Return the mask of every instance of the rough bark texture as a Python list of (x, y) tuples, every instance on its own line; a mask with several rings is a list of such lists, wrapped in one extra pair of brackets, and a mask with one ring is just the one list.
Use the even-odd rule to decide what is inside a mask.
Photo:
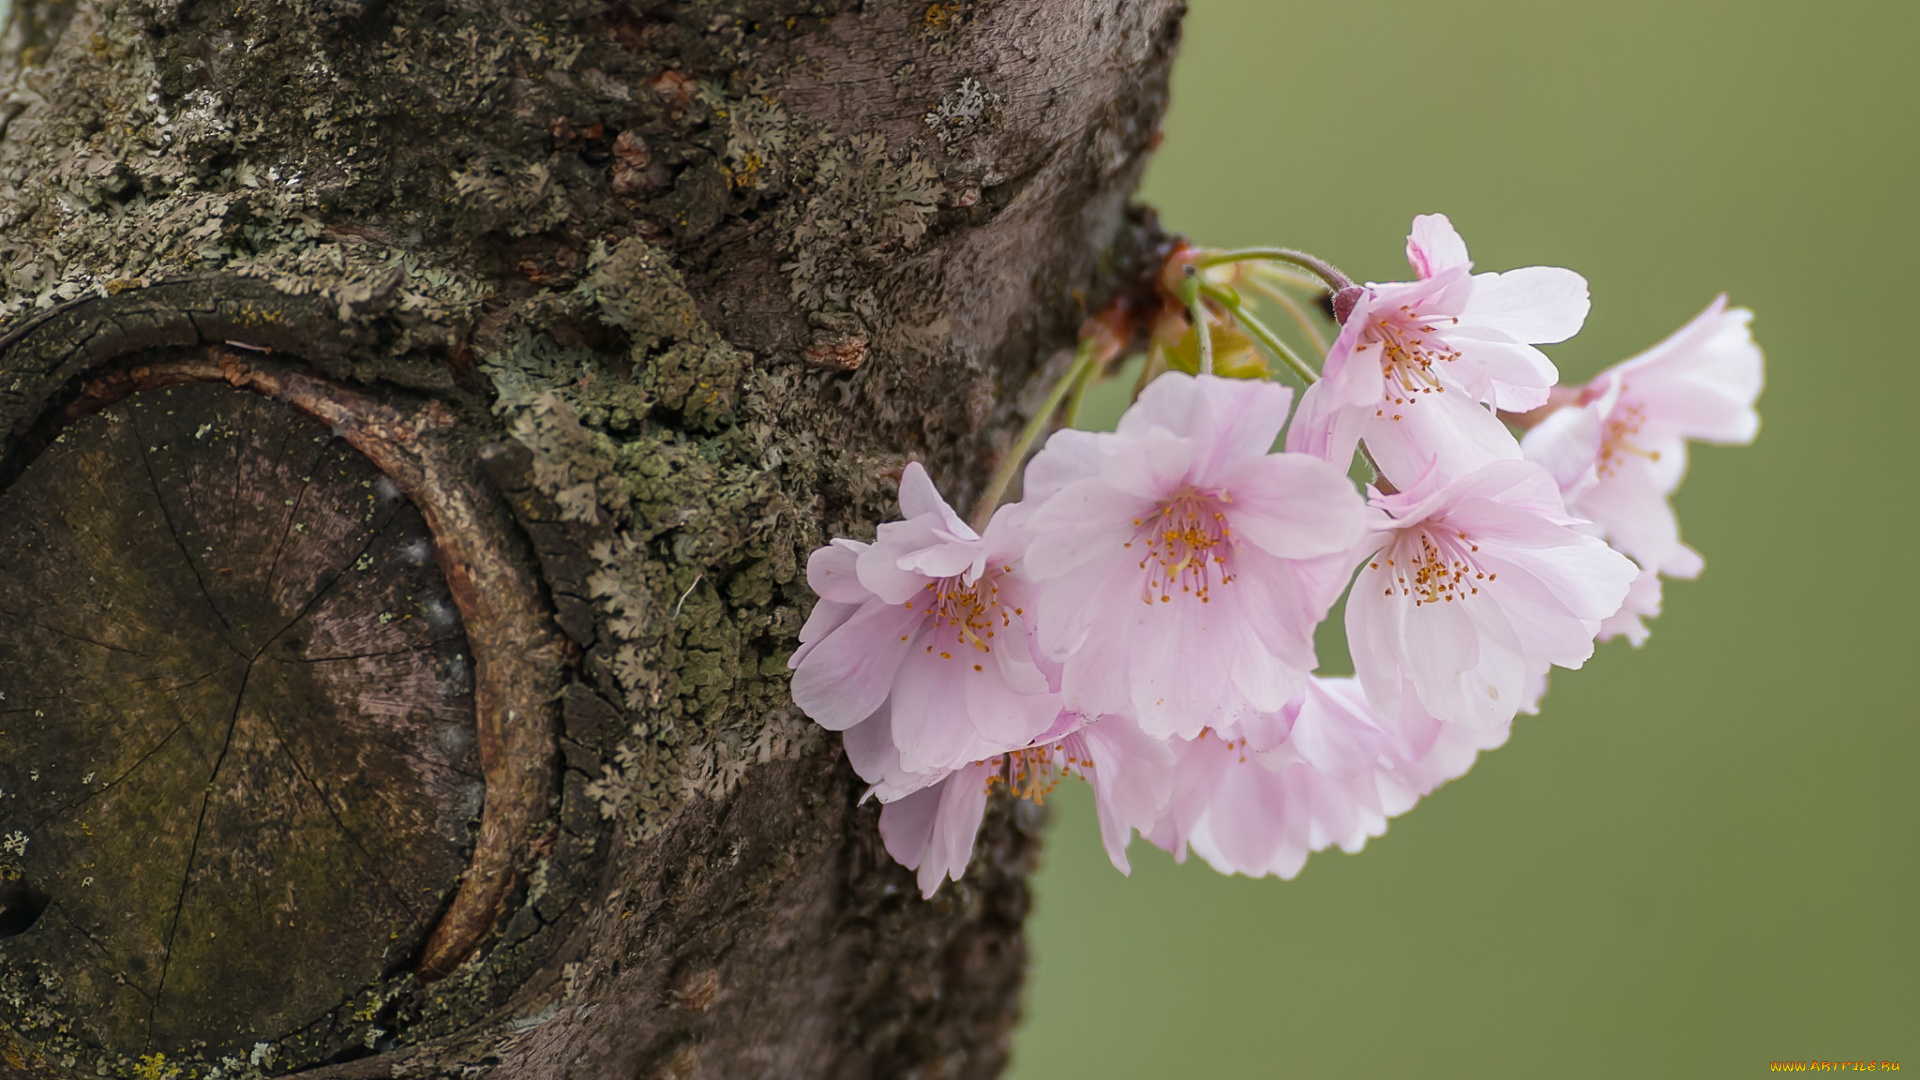
[[(440, 948), (454, 894), (480, 891), (483, 813), (460, 803), (456, 783), (421, 802), (420, 817), (457, 823), (418, 873), (438, 908), (356, 915), (407, 856), (286, 897), (286, 918), (352, 929), (321, 940), (261, 937), (260, 906), (232, 853), (271, 847), (253, 864), (316, 872), (287, 842), (272, 839), (303, 814), (346, 822), (361, 764), (295, 753), (307, 777), (305, 812), (289, 809), (286, 783), (247, 783), (217, 755), (143, 797), (131, 778), (100, 804), (147, 853), (74, 841), (68, 791), (0, 778), (0, 903), (40, 890), (46, 911), (0, 949), (0, 1074), (78, 1076), (987, 1077), (1003, 1068), (1017, 1010), (1036, 818), (1012, 805), (991, 812), (967, 878), (926, 903), (884, 850), (835, 739), (824, 737), (788, 704), (785, 664), (809, 605), (805, 554), (830, 535), (867, 535), (891, 510), (899, 466), (917, 457), (965, 507), (1050, 377), (1075, 328), (1158, 241), (1126, 208), (1163, 109), (1178, 0), (19, 0), (0, 55), (0, 534), (38, 538), (38, 553), (72, 540), (48, 530), (86, 508), (128, 531), (164, 485), (129, 468), (99, 466), (100, 491), (83, 493), (69, 463), (83, 425), (163, 415), (162, 393), (195, 397), (197, 410), (270, 410), (339, 462), (359, 453), (408, 492), (432, 535), (444, 576), (412, 585), (420, 596), (449, 588), (467, 619), (444, 633), (528, 643), (526, 674), (503, 661), (474, 677), (534, 705), (462, 705), (493, 739), (540, 731), (527, 713), (553, 714), (560, 770), (544, 788), (485, 765), (485, 799), (545, 790), (545, 819), (505, 831), (512, 856), (477, 947)], [(247, 948), (188, 955), (178, 914), (129, 917), (128, 940), (83, 960), (54, 935), (84, 925), (84, 861), (133, 860), (176, 896), (204, 894), (194, 927)], [(53, 687), (53, 647), (0, 641), (0, 672), (56, 706), (0, 740), (9, 770), (129, 752)], [(6, 554), (8, 618), (105, 641), (120, 618)], [(197, 1009), (181, 998), (179, 1021), (103, 1020), (98, 1001), (159, 994), (137, 966), (205, 982), (243, 969), (260, 989), (242, 1008)], [(277, 451), (198, 439), (170, 416), (181, 476), (267, 474)], [(469, 605), (493, 596), (462, 569), (488, 560), (540, 581), (541, 629)], [(71, 668), (92, 700), (125, 700), (131, 724), (152, 727), (166, 696), (104, 658)], [(160, 668), (224, 650), (233, 665), (286, 643), (220, 640), (206, 619)], [(258, 836), (207, 831), (200, 808), (234, 797)], [(399, 961), (323, 962), (382, 931)], [(435, 511), (436, 492), (481, 492), (457, 521)], [(301, 689), (302, 701), (353, 701), (352, 688)], [(229, 383), (163, 390), (154, 373)], [(139, 391), (95, 412), (100, 385)], [(345, 823), (328, 835), (332, 860), (352, 848)], [(370, 573), (417, 573), (382, 553)], [(286, 739), (311, 740), (321, 722), (301, 720)], [(220, 699), (244, 713), (250, 683)]]

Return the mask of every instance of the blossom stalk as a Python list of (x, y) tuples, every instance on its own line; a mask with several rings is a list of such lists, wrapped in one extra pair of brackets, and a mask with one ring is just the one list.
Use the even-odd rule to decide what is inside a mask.
[(1229, 289), (1203, 281), (1199, 288), (1202, 293), (1218, 302), (1257, 339), (1292, 369), (1305, 385), (1310, 386), (1319, 379), (1318, 373), (1266, 326), (1246, 310), (1244, 303), (1236, 293)]
[(1025, 462), (1028, 452), (1076, 385), (1094, 365), (1100, 351), (1100, 341), (1089, 334), (1079, 339), (1073, 359), (1066, 373), (1056, 382), (1042, 406), (1022, 429), (976, 502), (972, 523), (976, 532), (983, 532), (1011, 482)]
[(1306, 270), (1325, 282), (1330, 291), (1337, 292), (1353, 285), (1351, 279), (1331, 263), (1305, 252), (1293, 249), (1273, 247), (1260, 247), (1209, 252), (1195, 259), (1195, 264), (1203, 268), (1249, 261), (1261, 261), (1285, 263)]

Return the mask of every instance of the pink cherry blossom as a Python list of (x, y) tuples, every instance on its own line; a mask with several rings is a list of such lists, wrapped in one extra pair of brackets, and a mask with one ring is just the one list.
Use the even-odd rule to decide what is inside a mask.
[[(931, 898), (944, 879), (960, 880), (971, 858), (973, 844), (993, 787), (1002, 786), (1016, 797), (1041, 803), (1065, 776), (1078, 773), (1092, 784), (1103, 841), (1113, 864), (1125, 874), (1131, 869), (1125, 852), (1134, 830), (1146, 831), (1164, 814), (1174, 776), (1175, 755), (1169, 744), (1147, 738), (1124, 716), (1111, 716), (1093, 723), (1065, 715), (1058, 730), (1032, 745), (941, 773), (934, 781), (884, 803), (879, 826), (890, 856), (916, 872), (923, 895)], [(857, 749), (855, 732), (848, 731), (848, 753), (865, 778), (879, 779), (872, 793), (897, 792), (906, 785), (886, 776), (888, 747), (881, 740), (867, 740)]]
[(1360, 291), (1325, 362), (1322, 379), (1307, 390), (1288, 436), (1287, 449), (1316, 455), (1345, 468), (1361, 438), (1388, 479), (1401, 486), (1435, 468), (1448, 480), (1493, 461), (1520, 457), (1516, 443), (1487, 404), (1506, 410), (1529, 410), (1545, 403), (1558, 376), (1555, 367), (1534, 345), (1564, 340), (1578, 331), (1589, 309), (1586, 281), (1578, 274), (1552, 266), (1473, 275), (1465, 244), (1444, 214), (1415, 217), (1406, 252), (1418, 280), (1367, 285)]
[(1345, 553), (1363, 532), (1363, 504), (1342, 471), (1307, 455), (1269, 452), (1286, 417), (1291, 392), (1279, 385), (1172, 373), (1152, 381), (1110, 434), (1062, 431), (1034, 458), (1026, 473), (1027, 571), (1038, 584), (1032, 609), (1036, 642), (1047, 657), (1060, 664), (1064, 708), (1090, 716), (1129, 714), (1151, 738), (1190, 737), (1248, 714), (1276, 711), (1299, 692), (1314, 665), (1313, 630), (1343, 589), (1349, 568)]
[(1422, 713), (1413, 694), (1404, 695), (1400, 712), (1384, 717), (1374, 710), (1356, 679), (1314, 677), (1301, 697), (1268, 721), (1268, 746), (1260, 736), (1209, 733), (1185, 747), (1168, 812), (1147, 837), (1183, 860), (1190, 848), (1220, 872), (1292, 878), (1312, 853), (1334, 845), (1353, 853), (1385, 831), (1388, 819), (1406, 811), (1442, 783), (1465, 773), (1479, 751), (1503, 744), (1509, 725), (1471, 726), (1442, 723)]
[[(1732, 444), (1752, 442), (1760, 422), (1754, 406), (1763, 384), (1763, 357), (1749, 330), (1750, 310), (1727, 307), (1724, 294), (1678, 331), (1646, 351), (1607, 370), (1583, 388), (1566, 394), (1573, 402), (1553, 412), (1528, 432), (1522, 445), (1527, 458), (1541, 463), (1556, 477), (1573, 512), (1592, 520), (1611, 544), (1647, 568), (1669, 577), (1693, 578), (1703, 566), (1698, 554), (1681, 542), (1676, 519), (1668, 499), (1685, 474), (1687, 440)], [(1658, 613), (1658, 582), (1652, 583), (1652, 613)]]
[(809, 716), (829, 730), (846, 731), (883, 715), (905, 772), (931, 774), (1029, 743), (1055, 723), (1061, 702), (1032, 656), (1023, 613), (1028, 587), (1016, 568), (1024, 538), (1006, 510), (991, 521), (984, 536), (976, 535), (941, 498), (921, 465), (912, 462), (901, 477), (900, 504), (906, 520), (882, 525), (872, 545), (841, 539), (815, 551), (808, 561), (808, 581), (820, 599), (800, 635), (802, 644), (791, 659), (793, 700)]
[(1372, 536), (1362, 547), (1373, 549), (1355, 580), (1346, 611), (1348, 641), (1359, 679), (1380, 714), (1398, 714), (1409, 691), (1436, 720), (1484, 727), (1508, 721), (1529, 698), (1529, 678), (1551, 664), (1576, 669), (1590, 656), (1603, 621), (1617, 613), (1638, 570), (1632, 562), (1580, 529), (1583, 523), (1567, 514), (1552, 475), (1529, 461), (1498, 461), (1444, 485), (1431, 476), (1401, 494), (1373, 496)]

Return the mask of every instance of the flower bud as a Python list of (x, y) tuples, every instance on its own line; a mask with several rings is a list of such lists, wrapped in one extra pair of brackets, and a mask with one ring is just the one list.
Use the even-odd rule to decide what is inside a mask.
[(1334, 293), (1332, 300), (1332, 312), (1337, 322), (1344, 325), (1365, 291), (1364, 286), (1350, 285)]

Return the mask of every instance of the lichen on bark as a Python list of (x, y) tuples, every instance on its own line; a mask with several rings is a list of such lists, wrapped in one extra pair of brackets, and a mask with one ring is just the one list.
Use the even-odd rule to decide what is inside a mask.
[[(785, 662), (809, 606), (803, 559), (830, 535), (870, 536), (906, 460), (920, 458), (962, 506), (1005, 449), (1033, 374), (1153, 239), (1151, 225), (1123, 211), (1159, 122), (1181, 5), (1082, 0), (589, 2), (472, 0), (19, 0), (0, 65), (0, 417), (25, 425), (86, 373), (152, 351), (239, 342), (393, 400), (444, 402), (464, 454), (495, 483), (576, 654), (566, 673), (552, 847), (526, 871), (512, 911), (477, 960), (429, 988), (401, 972), (340, 1007), (327, 1039), (151, 1049), (183, 1077), (317, 1066), (331, 1076), (416, 1075), (992, 1075), (1003, 1062), (1017, 1000), (1032, 824), (1002, 805), (990, 816), (973, 873), (928, 904), (885, 855), (837, 747), (788, 704)], [(19, 1053), (52, 1076), (90, 1052), (29, 1041)], [(86, 1059), (133, 1076), (139, 1054)]]

